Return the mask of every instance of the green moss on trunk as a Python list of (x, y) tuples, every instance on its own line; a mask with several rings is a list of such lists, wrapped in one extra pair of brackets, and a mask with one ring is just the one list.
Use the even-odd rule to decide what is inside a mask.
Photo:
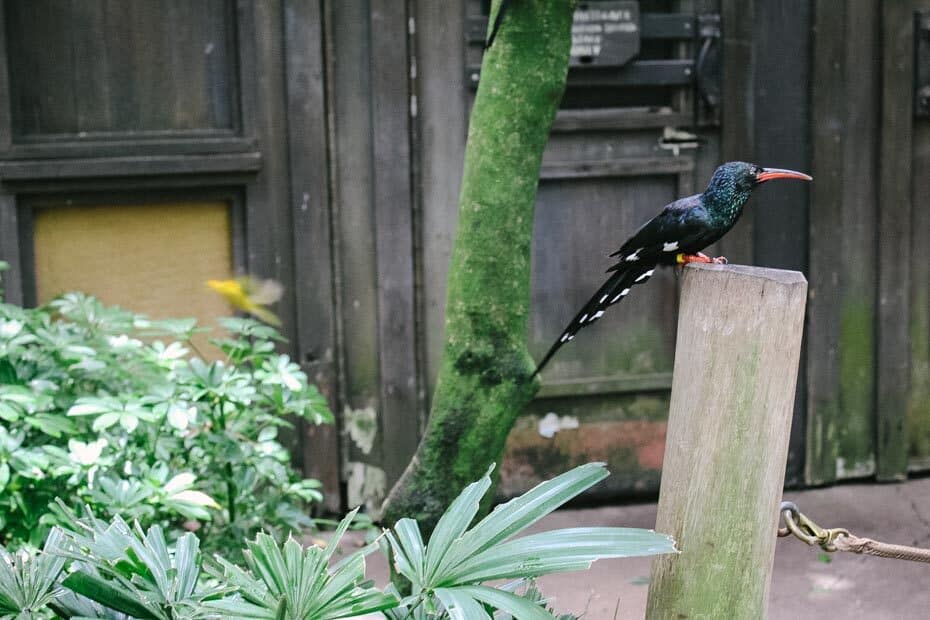
[[(450, 269), (446, 316), (446, 341), (427, 430), (415, 456), (385, 502), (382, 519), (391, 525), (404, 515), (415, 518), (429, 532), (444, 509), (465, 485), (479, 478), (491, 463), (500, 461), (509, 429), (539, 387), (528, 379), (534, 367), (526, 346), (534, 205), (543, 150), (564, 88), (568, 66), (574, 0), (517, 0), (511, 3), (496, 41), (484, 57), (480, 82), (471, 116), (460, 199), (457, 235)], [(496, 0), (491, 15), (495, 15), (500, 3)]]

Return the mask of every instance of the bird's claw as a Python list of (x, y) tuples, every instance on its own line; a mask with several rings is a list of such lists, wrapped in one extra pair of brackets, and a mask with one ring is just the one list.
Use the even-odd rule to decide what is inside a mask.
[(728, 264), (728, 261), (726, 257), (722, 256), (718, 257), (714, 257), (711, 261), (715, 264)]

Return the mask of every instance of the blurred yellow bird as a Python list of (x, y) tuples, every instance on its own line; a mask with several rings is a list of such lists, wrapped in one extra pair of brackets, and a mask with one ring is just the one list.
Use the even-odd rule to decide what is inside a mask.
[(207, 286), (224, 297), (229, 304), (235, 308), (250, 314), (267, 323), (276, 326), (281, 326), (281, 321), (277, 316), (265, 307), (279, 300), (283, 292), (283, 287), (279, 282), (269, 279), (265, 280), (247, 276), (226, 280), (218, 280), (212, 279), (207, 281)]

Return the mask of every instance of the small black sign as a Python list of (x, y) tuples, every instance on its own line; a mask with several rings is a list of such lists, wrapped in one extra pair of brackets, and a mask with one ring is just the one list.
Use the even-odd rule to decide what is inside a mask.
[(639, 2), (624, 0), (621, 1), (592, 1), (580, 3), (574, 14), (572, 29), (571, 66), (614, 67), (622, 66), (640, 52)]

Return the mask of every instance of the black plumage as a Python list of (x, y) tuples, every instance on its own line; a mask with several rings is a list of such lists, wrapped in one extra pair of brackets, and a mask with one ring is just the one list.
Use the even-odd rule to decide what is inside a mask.
[(682, 265), (689, 262), (725, 262), (725, 259), (712, 259), (699, 252), (719, 240), (735, 225), (753, 189), (761, 183), (772, 179), (785, 178), (812, 180), (809, 175), (789, 170), (764, 168), (745, 162), (729, 162), (718, 167), (704, 192), (678, 200), (666, 206), (660, 213), (637, 230), (611, 257), (617, 257), (617, 262), (607, 270), (611, 275), (575, 316), (539, 363), (534, 375), (540, 372), (562, 345), (574, 338), (581, 329), (597, 321), (609, 307), (625, 298), (634, 286), (647, 282), (659, 265)]

